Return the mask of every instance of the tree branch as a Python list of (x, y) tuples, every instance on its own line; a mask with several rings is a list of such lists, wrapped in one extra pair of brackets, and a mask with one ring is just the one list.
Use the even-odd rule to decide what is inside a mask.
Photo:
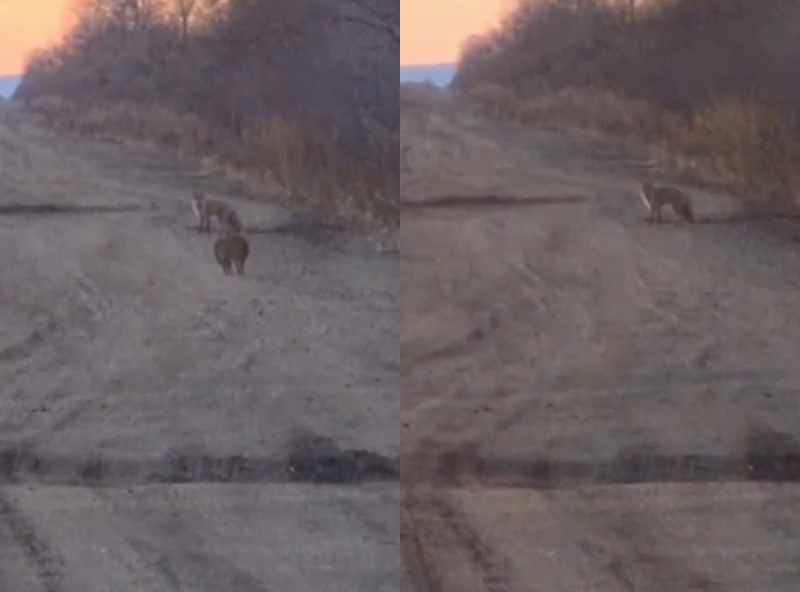
[(399, 46), (400, 40), (400, 32), (399, 27), (383, 22), (353, 15), (339, 15), (336, 20), (358, 24), (382, 31), (390, 36), (393, 42)]
[(358, 8), (363, 14), (354, 14), (350, 13), (337, 15), (337, 20), (353, 23), (372, 28), (388, 35), (393, 43), (399, 48), (400, 42), (400, 31), (399, 16), (395, 18), (382, 14), (371, 5), (370, 2), (362, 0), (351, 0), (350, 4)]

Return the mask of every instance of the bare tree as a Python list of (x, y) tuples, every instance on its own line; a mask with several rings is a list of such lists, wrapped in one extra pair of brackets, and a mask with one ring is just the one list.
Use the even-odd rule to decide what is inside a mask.
[(346, 0), (342, 5), (339, 17), (342, 20), (372, 28), (386, 37), (390, 45), (399, 51), (400, 43), (400, 25), (399, 4), (398, 0)]
[(151, 27), (159, 18), (163, 11), (164, 5), (163, 0), (72, 0), (71, 10), (79, 27), (86, 28), (93, 28), (111, 25), (127, 31), (139, 31)]
[(197, 4), (196, 0), (172, 0), (177, 17), (179, 21), (180, 31), (180, 42), (182, 46), (186, 45), (188, 38), (190, 21)]

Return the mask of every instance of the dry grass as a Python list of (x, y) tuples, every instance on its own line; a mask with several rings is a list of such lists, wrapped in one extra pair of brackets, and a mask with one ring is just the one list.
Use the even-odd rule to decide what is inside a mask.
[(27, 106), (29, 110), (38, 115), (51, 127), (75, 132), (86, 136), (116, 138), (153, 142), (162, 145), (188, 150), (192, 148), (207, 149), (211, 143), (210, 132), (198, 117), (188, 114), (179, 114), (165, 107), (153, 106), (146, 109), (137, 104), (121, 102), (105, 107), (93, 107), (85, 108), (55, 96), (40, 96), (30, 101)]
[(800, 205), (800, 135), (779, 113), (751, 100), (727, 98), (699, 112), (688, 125), (679, 123), (664, 129), (662, 143), (676, 162), (697, 171), (702, 177), (718, 181), (731, 188), (750, 195), (754, 194), (786, 202), (794, 206)]
[(400, 104), (401, 108), (414, 107), (430, 107), (439, 104), (442, 100), (442, 93), (437, 87), (430, 83), (406, 82), (400, 85)]
[(659, 149), (667, 164), (702, 181), (723, 187), (737, 194), (757, 195), (794, 205), (800, 205), (800, 137), (779, 113), (748, 99), (730, 99), (721, 101), (699, 111), (693, 117), (684, 117), (643, 100), (633, 99), (612, 92), (570, 89), (534, 96), (520, 96), (495, 84), (487, 83), (469, 89), (468, 96), (495, 117), (523, 124), (568, 126), (646, 142)]
[(488, 83), (470, 89), (469, 95), (483, 106), (493, 115), (520, 123), (530, 123), (543, 124), (549, 122), (621, 135), (639, 135), (653, 132), (658, 120), (656, 111), (644, 101), (628, 99), (607, 91), (592, 91), (573, 89), (564, 89), (550, 94), (533, 97), (525, 97), (517, 95), (497, 85)]
[[(324, 215), (333, 216), (365, 228), (391, 228), (397, 226), (399, 217), (397, 201), (386, 195), (376, 195), (373, 188), (379, 184), (374, 172), (339, 163), (335, 152), (324, 136), (313, 128), (277, 115), (269, 119), (257, 121), (239, 137), (221, 128), (213, 129), (194, 114), (182, 114), (166, 107), (119, 102), (103, 106), (83, 106), (55, 96), (47, 95), (34, 98), (25, 106), (50, 127), (90, 137), (130, 141), (141, 141), (179, 150), (184, 153), (203, 157), (218, 171), (229, 171), (233, 177), (247, 177), (251, 186), (281, 187), (285, 205), (311, 210)], [(377, 172), (384, 176), (393, 165), (387, 161), (385, 170)]]

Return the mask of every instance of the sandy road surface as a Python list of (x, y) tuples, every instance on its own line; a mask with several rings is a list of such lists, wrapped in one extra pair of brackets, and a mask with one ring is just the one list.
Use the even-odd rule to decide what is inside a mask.
[(510, 196), (545, 199), (526, 207), (406, 207), (401, 231), (402, 495), (401, 527), (406, 589), (421, 592), (736, 591), (800, 589), (799, 487), (774, 480), (797, 480), (800, 470), (786, 454), (797, 454), (800, 335), (800, 252), (788, 233), (741, 220), (733, 199), (695, 190), (698, 225), (649, 227), (636, 193), (636, 177), (650, 172), (648, 154), (588, 135), (521, 128), (489, 122), (468, 106), (446, 101), (406, 105), (402, 119), (402, 142), (411, 148), (403, 185), (409, 201), (439, 196)]
[[(66, 138), (40, 129), (7, 107), (0, 117), (0, 385), (0, 589), (39, 592), (166, 590), (298, 591), (321, 590), (395, 590), (399, 578), (397, 496), (399, 434), (398, 287), (397, 259), (346, 233), (315, 228), (273, 207), (233, 198), (250, 234), (251, 252), (244, 278), (226, 278), (212, 260), (212, 239), (195, 231), (188, 198), (194, 165), (142, 149)], [(338, 481), (350, 484), (339, 487), (318, 483)]]

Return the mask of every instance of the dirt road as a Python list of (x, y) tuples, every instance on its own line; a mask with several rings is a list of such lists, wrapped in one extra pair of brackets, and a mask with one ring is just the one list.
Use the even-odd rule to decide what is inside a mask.
[(358, 591), (395, 590), (400, 576), (398, 505), (399, 444), (398, 259), (347, 233), (310, 224), (277, 208), (229, 196), (250, 232), (251, 254), (244, 277), (225, 277), (212, 258), (212, 238), (196, 232), (189, 199), (196, 165), (143, 148), (79, 140), (46, 131), (6, 106), (0, 115), (0, 385), (0, 589), (39, 592), (166, 590), (297, 591)]
[[(406, 207), (401, 234), (402, 485), (402, 541), (406, 589), (419, 592), (738, 591), (800, 589), (800, 495), (798, 462), (800, 323), (798, 314), (800, 254), (787, 229), (742, 218), (737, 202), (725, 196), (693, 190), (699, 221), (695, 226), (647, 226), (635, 179), (655, 173), (648, 152), (587, 134), (517, 127), (489, 121), (472, 108), (448, 98), (404, 105), (401, 141), (410, 148), (403, 184), (408, 201), (450, 196), (449, 207)], [(486, 196), (531, 198), (528, 206), (489, 205)]]

